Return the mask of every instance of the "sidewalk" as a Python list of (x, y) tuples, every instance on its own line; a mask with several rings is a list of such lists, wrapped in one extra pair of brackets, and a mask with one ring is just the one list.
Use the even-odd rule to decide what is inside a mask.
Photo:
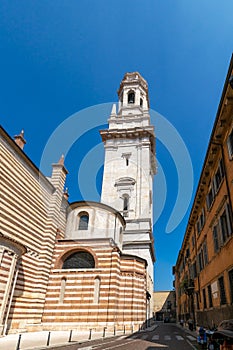
[[(118, 330), (115, 335), (113, 331), (109, 332), (106, 327), (106, 331), (103, 330), (98, 332), (93, 330), (92, 332), (88, 331), (79, 331), (75, 330), (70, 333), (70, 331), (51, 331), (29, 332), (21, 333), (21, 337), (17, 334), (10, 334), (0, 338), (0, 350), (16, 350), (19, 339), (20, 338), (20, 345), (18, 349), (22, 350), (41, 349), (49, 349), (50, 346), (59, 345), (66, 345), (70, 344), (74, 342), (81, 343), (87, 342), (91, 340), (107, 338), (117, 336), (128, 336), (132, 334), (132, 331), (126, 331), (124, 334), (124, 330)], [(151, 331), (155, 330), (159, 326), (152, 320), (149, 327), (139, 330), (134, 330), (134, 333), (140, 332)], [(71, 343), (69, 341), (71, 336)], [(47, 345), (49, 342), (49, 347)]]
[[(20, 350), (38, 349), (45, 348), (49, 348), (47, 345), (49, 335), (49, 331), (43, 331), (39, 332), (31, 332), (21, 333)], [(49, 345), (52, 346), (56, 345), (69, 344), (70, 331), (51, 331), (50, 334)], [(19, 338), (19, 334), (11, 334), (0, 338), (0, 350), (17, 350), (17, 345)], [(79, 331), (72, 331), (71, 337), (71, 341), (81, 343), (90, 340), (90, 331), (81, 332)], [(103, 332), (94, 332), (94, 330), (91, 334), (91, 340), (103, 338)], [(112, 337), (114, 336), (113, 332), (107, 332), (106, 330), (105, 337)], [(118, 331), (115, 336), (123, 335), (127, 336), (129, 333), (124, 334), (123, 330), (122, 332)]]
[(198, 330), (197, 329), (192, 331), (189, 329), (188, 325), (181, 326), (179, 323), (176, 323), (177, 326), (181, 329), (182, 329), (187, 333), (191, 335), (192, 335), (192, 336), (197, 338), (198, 334)]

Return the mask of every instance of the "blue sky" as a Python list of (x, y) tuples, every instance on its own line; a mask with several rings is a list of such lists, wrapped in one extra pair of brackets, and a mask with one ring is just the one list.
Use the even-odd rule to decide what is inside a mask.
[[(13, 136), (24, 129), (27, 142), (24, 152), (39, 166), (44, 147), (54, 130), (71, 115), (87, 107), (118, 100), (116, 92), (125, 72), (139, 71), (148, 82), (151, 108), (164, 116), (177, 130), (188, 148), (192, 161), (194, 173), (194, 188), (196, 188), (221, 94), (232, 51), (233, 31), (233, 23), (232, 19), (233, 5), (229, 0), (218, 1), (214, 0), (126, 0), (91, 0), (26, 0), (1, 0), (0, 8), (0, 121), (8, 133)], [(171, 268), (175, 263), (187, 222), (190, 208), (178, 227), (169, 234), (164, 231), (176, 199), (177, 191), (177, 173), (170, 155), (166, 148), (158, 140), (157, 145), (157, 156), (165, 174), (168, 190), (165, 207), (154, 228), (157, 263), (155, 269), (155, 290), (172, 289)], [(80, 163), (91, 149), (101, 142), (97, 127), (81, 136), (72, 147), (66, 158), (66, 165), (70, 173), (67, 179), (71, 201), (82, 199), (77, 180)], [(89, 179), (98, 185), (101, 178), (101, 169)], [(69, 137), (69, 132), (61, 137), (60, 143), (64, 137)], [(57, 162), (56, 153), (51, 161)], [(154, 201), (160, 201), (154, 194)]]

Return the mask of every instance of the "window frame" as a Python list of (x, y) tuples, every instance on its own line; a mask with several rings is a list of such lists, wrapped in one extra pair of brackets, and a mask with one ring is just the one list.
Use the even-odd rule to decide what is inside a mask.
[(233, 304), (233, 268), (230, 268), (232, 269), (228, 271), (228, 275), (229, 285), (230, 289), (229, 287), (230, 292), (231, 304)]
[(220, 239), (219, 234), (219, 223), (217, 223), (213, 228), (212, 232), (213, 234), (214, 251), (214, 253), (218, 253), (221, 247), (221, 243), (219, 237)]
[(213, 184), (213, 182), (209, 188), (208, 194), (207, 194), (206, 198), (206, 202), (208, 211), (210, 211), (211, 208), (214, 202), (215, 198), (215, 193)]
[(220, 276), (218, 279), (219, 290), (220, 300), (220, 305), (225, 305), (227, 304), (226, 291), (224, 280), (224, 276)]
[(203, 252), (203, 261), (205, 267), (207, 265), (209, 261), (208, 256), (208, 248), (206, 240), (203, 242), (203, 250), (202, 248)]
[(123, 213), (127, 213), (129, 210), (129, 200), (130, 196), (129, 195), (125, 193), (125, 195), (124, 193), (122, 197), (123, 199)]
[[(136, 95), (135, 97), (135, 91), (131, 90), (130, 90), (127, 95), (127, 103), (131, 105), (131, 104), (135, 104), (135, 99)], [(132, 97), (132, 103), (130, 98), (130, 97)]]
[(231, 161), (233, 158), (233, 127), (232, 129), (228, 136), (227, 141), (228, 152), (229, 158)]
[(205, 224), (205, 211), (203, 207), (202, 210), (197, 222), (197, 231), (199, 235), (202, 230)]
[[(79, 250), (77, 251), (73, 251), (67, 256), (65, 258), (62, 264), (62, 270), (69, 270), (86, 269), (94, 269), (96, 266), (96, 264), (94, 256), (89, 251), (83, 250)], [(91, 258), (90, 261), (85, 260), (87, 261), (86, 262), (90, 263), (91, 260), (91, 266), (77, 266), (79, 265), (72, 267), (73, 266), (69, 266), (69, 263), (73, 257), (74, 262), (75, 261), (74, 257), (78, 255), (80, 255), (84, 256), (84, 254)], [(76, 260), (78, 260), (77, 257)], [(72, 263), (73, 265), (73, 262)]]
[(203, 309), (206, 309), (207, 307), (206, 291), (206, 289), (205, 288), (202, 289), (203, 303)]
[(212, 308), (213, 306), (213, 301), (212, 294), (211, 285), (208, 285), (207, 288), (208, 298), (209, 308)]
[[(83, 231), (88, 230), (89, 222), (89, 214), (86, 212), (82, 212), (78, 214), (78, 230)], [(87, 221), (84, 221), (83, 218), (86, 217), (87, 219)]]
[(224, 172), (223, 161), (224, 160), (220, 159), (217, 170), (216, 171), (214, 177), (214, 185), (215, 193), (216, 195), (219, 190), (223, 181), (225, 175)]

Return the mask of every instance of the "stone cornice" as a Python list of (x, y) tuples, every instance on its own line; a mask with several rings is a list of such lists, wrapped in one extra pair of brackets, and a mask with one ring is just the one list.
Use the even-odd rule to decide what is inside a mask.
[(72, 210), (76, 209), (77, 208), (90, 206), (88, 207), (94, 207), (101, 208), (110, 212), (111, 212), (117, 216), (121, 222), (124, 227), (126, 224), (124, 217), (121, 215), (119, 211), (118, 211), (114, 208), (106, 204), (98, 202), (92, 201), (77, 201), (69, 204), (69, 208)]
[[(136, 114), (128, 114), (126, 115), (124, 114), (110, 115), (110, 117), (108, 120), (109, 123), (113, 123), (113, 122), (117, 123), (121, 122), (122, 123), (140, 122), (139, 121), (149, 120), (150, 119), (149, 110), (145, 110), (144, 113)], [(120, 109), (125, 111), (128, 110), (128, 111), (132, 110), (132, 107), (123, 107)], [(144, 111), (139, 107), (137, 105), (137, 108), (141, 109), (142, 112)]]
[(123, 252), (119, 254), (121, 255), (121, 257), (126, 260), (131, 259), (133, 259), (144, 262), (146, 267), (148, 265), (147, 260), (141, 257), (135, 255), (127, 254)]
[(123, 248), (122, 246), (123, 252), (125, 248), (126, 249), (132, 248), (140, 246), (150, 247), (150, 252), (153, 262), (157, 261), (156, 260), (154, 247), (153, 242), (154, 244), (154, 240), (140, 240), (136, 241), (136, 240), (132, 242), (130, 241), (123, 242)]
[(124, 76), (119, 88), (117, 92), (119, 97), (121, 93), (124, 86), (130, 87), (139, 85), (140, 86), (141, 86), (146, 93), (148, 101), (148, 85), (146, 80), (137, 72), (134, 72), (130, 73), (126, 73)]
[(139, 127), (123, 129), (110, 129), (100, 130), (100, 134), (103, 142), (104, 142), (111, 139), (128, 139), (143, 138), (148, 137), (150, 141), (151, 145), (151, 150), (154, 155), (155, 151), (155, 140), (154, 127), (152, 126), (149, 126), (145, 127)]

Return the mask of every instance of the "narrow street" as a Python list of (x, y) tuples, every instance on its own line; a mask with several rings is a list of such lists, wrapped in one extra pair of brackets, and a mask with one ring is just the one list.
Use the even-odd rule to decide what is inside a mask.
[(133, 334), (129, 336), (123, 336), (112, 338), (101, 339), (77, 345), (78, 344), (74, 344), (70, 345), (61, 347), (56, 347), (57, 350), (76, 350), (80, 349), (85, 350), (113, 350), (117, 349), (122, 350), (159, 350), (163, 349), (178, 350), (191, 350), (197, 348), (195, 333), (191, 335), (187, 333), (182, 329), (178, 327), (174, 324), (169, 324), (159, 323), (157, 328), (152, 331), (143, 331)]

